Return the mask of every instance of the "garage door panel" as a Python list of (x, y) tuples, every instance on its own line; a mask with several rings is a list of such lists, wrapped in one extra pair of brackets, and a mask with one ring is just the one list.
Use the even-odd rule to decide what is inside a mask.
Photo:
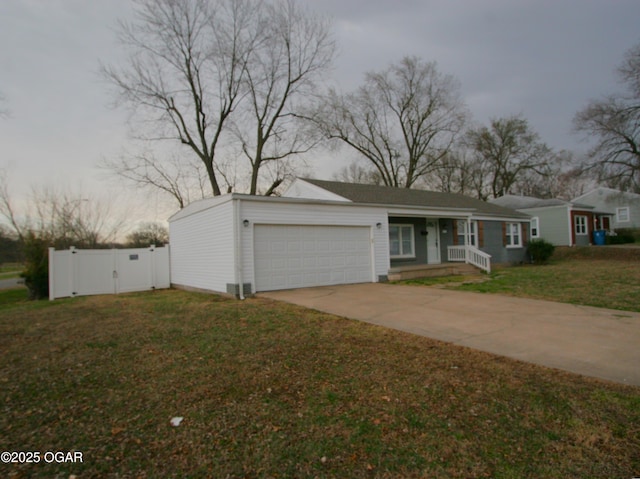
[(315, 226), (255, 225), (254, 230), (254, 262), (256, 290), (261, 291), (360, 282), (368, 282), (372, 280), (372, 274), (369, 232), (369, 227), (331, 226)]
[(287, 262), (287, 268), (289, 271), (294, 270), (303, 270), (303, 262), (301, 258), (296, 258), (294, 259), (289, 259)]
[(324, 252), (328, 252), (331, 250), (330, 245), (330, 241), (326, 240), (317, 240), (315, 243), (316, 251)]

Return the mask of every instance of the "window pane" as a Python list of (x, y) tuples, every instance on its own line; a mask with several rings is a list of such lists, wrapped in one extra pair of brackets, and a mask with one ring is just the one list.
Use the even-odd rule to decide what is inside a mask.
[(413, 245), (413, 225), (389, 225), (389, 243), (390, 255), (398, 257), (407, 256), (414, 256)]
[(627, 207), (622, 207), (617, 209), (617, 221), (620, 222), (628, 222), (629, 220), (629, 208)]
[(533, 237), (538, 237), (538, 218), (532, 218), (530, 225), (530, 230), (532, 238)]
[(401, 239), (402, 237), (402, 255), (413, 255), (413, 250), (412, 245), (413, 241), (412, 234), (413, 228), (410, 226), (404, 226), (402, 229)]
[(462, 245), (466, 243), (465, 240), (465, 226), (466, 222), (462, 220), (457, 220), (456, 222), (457, 236), (457, 243), (458, 245)]
[(412, 243), (410, 240), (404, 239), (403, 238), (402, 245), (402, 254), (405, 255), (413, 255), (412, 247)]

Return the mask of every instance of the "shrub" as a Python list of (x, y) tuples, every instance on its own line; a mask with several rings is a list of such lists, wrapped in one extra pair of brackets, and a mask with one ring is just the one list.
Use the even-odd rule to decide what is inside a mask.
[(23, 252), (25, 260), (25, 269), (21, 275), (25, 280), (25, 284), (28, 289), (30, 299), (36, 300), (48, 298), (49, 292), (48, 263), (48, 248), (49, 242), (45, 239), (36, 235), (32, 232), (25, 235), (23, 246)]
[(619, 229), (615, 230), (614, 234), (606, 236), (606, 244), (622, 244), (633, 243), (637, 241), (640, 236), (637, 230), (625, 228), (626, 229)]
[(549, 242), (543, 239), (534, 239), (529, 242), (528, 247), (528, 252), (531, 259), (532, 263), (541, 264), (546, 263), (553, 254), (555, 246)]

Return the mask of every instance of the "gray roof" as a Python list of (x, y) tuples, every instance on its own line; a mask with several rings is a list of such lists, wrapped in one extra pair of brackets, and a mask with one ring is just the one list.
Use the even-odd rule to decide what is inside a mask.
[(504, 196), (490, 200), (490, 203), (514, 209), (535, 208), (567, 205), (567, 202), (559, 199), (541, 199), (527, 196), (505, 195)]
[(518, 212), (513, 209), (493, 204), (459, 194), (436, 192), (417, 189), (397, 188), (393, 187), (319, 180), (305, 178), (302, 180), (357, 203), (396, 206), (412, 206), (437, 208), (466, 209), (472, 210), (476, 214), (482, 214), (490, 216), (524, 218), (529, 218), (528, 215)]
[(490, 203), (518, 210), (524, 209), (563, 206), (573, 206), (590, 210), (594, 208), (588, 205), (568, 202), (560, 199), (542, 199), (528, 196), (508, 195), (504, 195), (504, 196), (490, 200)]

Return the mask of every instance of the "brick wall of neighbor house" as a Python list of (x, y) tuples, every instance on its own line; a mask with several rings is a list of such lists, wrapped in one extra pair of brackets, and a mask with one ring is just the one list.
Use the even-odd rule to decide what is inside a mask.
[[(581, 211), (571, 211), (571, 231), (573, 243), (578, 246), (587, 246), (593, 243), (593, 227), (594, 226), (593, 215), (591, 212)], [(575, 216), (587, 216), (587, 235), (576, 235)]]
[(426, 232), (426, 218), (389, 217), (389, 224), (409, 224), (413, 225), (414, 229), (415, 258), (401, 258), (397, 259), (391, 258), (390, 262), (392, 267), (395, 266), (419, 264), (423, 264), (427, 263), (427, 245), (426, 236), (422, 236), (422, 232)]

